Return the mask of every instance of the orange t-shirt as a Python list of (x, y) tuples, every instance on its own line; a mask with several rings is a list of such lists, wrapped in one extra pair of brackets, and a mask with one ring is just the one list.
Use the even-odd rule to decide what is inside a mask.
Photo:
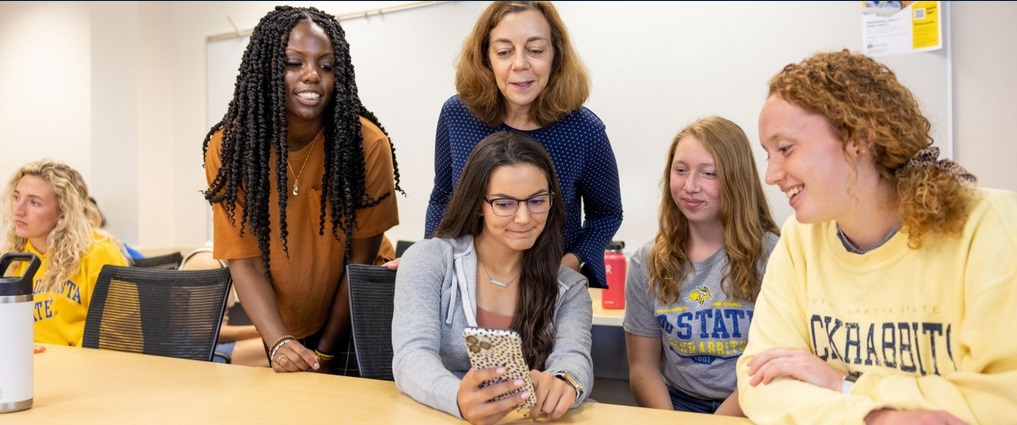
[[(279, 227), (279, 202), (277, 190), (275, 161), (269, 161), (270, 189), (269, 207), (270, 215), (270, 267), (277, 304), (283, 320), (290, 334), (301, 338), (316, 332), (323, 326), (333, 304), (336, 291), (344, 268), (345, 236), (340, 229), (338, 241), (332, 234), (331, 207), (326, 207), (324, 235), (318, 235), (322, 179), (324, 168), (324, 132), (319, 132), (314, 141), (301, 150), (289, 153), (289, 164), (293, 169), (288, 179), (287, 220), (287, 234), (288, 258), (283, 250)], [(374, 198), (391, 193), (376, 206), (356, 210), (357, 226), (353, 231), (353, 239), (366, 238), (382, 234), (398, 223), (398, 209), (395, 195), (392, 153), (388, 138), (376, 125), (361, 116), (367, 194)], [(245, 223), (244, 234), (240, 234), (243, 202), (241, 193), (234, 211), (235, 223), (230, 222), (221, 203), (213, 204), (214, 228), (213, 256), (217, 259), (237, 259), (261, 256), (256, 239), (250, 231), (250, 225)], [(211, 137), (205, 159), (206, 178), (211, 184), (221, 166), (222, 131)], [(299, 195), (293, 196), (294, 173), (299, 173)]]

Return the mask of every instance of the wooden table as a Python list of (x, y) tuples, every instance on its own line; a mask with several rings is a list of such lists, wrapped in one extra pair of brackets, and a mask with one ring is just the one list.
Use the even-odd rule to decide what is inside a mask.
[[(69, 424), (73, 423), (120, 424), (414, 424), (445, 424), (461, 422), (445, 413), (427, 407), (400, 393), (393, 382), (306, 373), (278, 374), (268, 369), (194, 361), (111, 351), (46, 345), (46, 352), (35, 355), (34, 404), (30, 410), (0, 415), (2, 424)], [(600, 403), (588, 403), (571, 411), (557, 423), (652, 423), (749, 424), (746, 419), (663, 411)], [(533, 423), (513, 413), (503, 423)]]

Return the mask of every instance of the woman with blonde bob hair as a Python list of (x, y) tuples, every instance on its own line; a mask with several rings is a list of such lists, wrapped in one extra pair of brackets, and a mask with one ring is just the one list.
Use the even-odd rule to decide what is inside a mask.
[(747, 137), (738, 125), (722, 117), (710, 117), (696, 121), (678, 133), (669, 148), (665, 166), (657, 236), (632, 256), (626, 284), (626, 309), (623, 324), (626, 334), (631, 387), (639, 406), (706, 413), (738, 414), (737, 406), (735, 364), (746, 343), (749, 324), (767, 260), (777, 240), (779, 231), (770, 213)]
[(480, 140), (498, 131), (518, 131), (533, 137), (547, 150), (557, 171), (566, 210), (564, 264), (588, 277), (592, 287), (606, 287), (603, 251), (621, 224), (622, 210), (617, 164), (604, 124), (595, 114), (583, 105), (589, 95), (589, 76), (573, 46), (566, 28), (556, 9), (550, 2), (509, 1), (491, 3), (479, 18), (464, 43), (456, 69), (456, 95), (448, 99), (442, 107), (435, 138), (435, 177), (426, 217), (425, 237), (433, 235), (459, 183), (467, 157)]
[[(100, 228), (101, 216), (97, 208), (90, 201), (87, 187), (79, 172), (66, 165), (48, 159), (24, 165), (16, 171), (7, 184), (4, 197), (2, 217), (6, 235), (1, 252), (26, 252), (38, 256), (42, 263), (34, 278), (34, 337), (37, 342), (81, 346), (84, 323), (95, 282), (102, 267), (107, 264), (124, 266), (128, 264), (114, 238)], [(7, 271), (4, 275), (21, 275), (28, 265), (22, 263)]]
[(738, 364), (740, 406), (755, 423), (933, 423), (937, 424), (1012, 423), (1017, 401), (1017, 339), (1002, 336), (1000, 330), (1017, 319), (1017, 193), (974, 187), (975, 177), (949, 159), (940, 159), (929, 135), (931, 124), (922, 114), (917, 100), (888, 67), (864, 55), (846, 51), (820, 53), (787, 66), (769, 81), (769, 95), (759, 116), (759, 136), (768, 156), (766, 181), (784, 191), (796, 215), (785, 222), (780, 240), (768, 265), (745, 352)]

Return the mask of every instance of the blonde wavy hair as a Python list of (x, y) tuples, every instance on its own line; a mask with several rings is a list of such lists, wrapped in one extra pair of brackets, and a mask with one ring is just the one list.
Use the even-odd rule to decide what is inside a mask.
[(490, 33), (506, 15), (533, 10), (541, 13), (549, 23), (553, 56), (553, 61), (547, 85), (534, 101), (530, 111), (534, 120), (542, 127), (552, 124), (580, 108), (587, 100), (590, 90), (589, 78), (585, 67), (574, 49), (566, 27), (554, 6), (547, 1), (495, 1), (488, 6), (478, 19), (473, 29), (464, 42), (456, 67), (456, 90), (466, 107), (479, 119), (493, 128), (501, 125), (506, 112), (505, 99), (497, 85), (488, 54)]
[(690, 240), (689, 221), (678, 208), (670, 192), (672, 163), (679, 141), (690, 136), (700, 140), (714, 160), (721, 189), (721, 205), (719, 216), (724, 228), (724, 245), (729, 266), (724, 272), (722, 288), (729, 297), (754, 302), (759, 292), (762, 277), (756, 266), (765, 253), (763, 242), (766, 233), (779, 234), (779, 229), (771, 215), (767, 199), (763, 190), (747, 136), (737, 124), (722, 117), (710, 117), (695, 121), (677, 134), (669, 147), (663, 174), (658, 230), (649, 258), (649, 290), (655, 290), (658, 299), (667, 304), (676, 303), (680, 297), (680, 286), (692, 266), (687, 251)]
[(910, 91), (898, 81), (893, 71), (865, 55), (843, 51), (817, 53), (797, 64), (789, 64), (769, 81), (769, 95), (775, 95), (808, 111), (825, 116), (846, 146), (852, 141), (861, 146), (870, 146), (881, 177), (896, 185), (903, 232), (907, 233), (910, 247), (916, 249), (921, 246), (923, 236), (929, 232), (956, 235), (960, 233), (968, 216), (974, 190), (944, 168), (932, 163), (915, 166), (904, 167), (917, 153), (932, 145), (930, 121), (921, 113), (919, 104)]
[(48, 250), (46, 254), (48, 265), (47, 272), (41, 279), (43, 291), (54, 292), (60, 291), (64, 282), (78, 270), (81, 259), (96, 240), (96, 233), (101, 238), (111, 239), (118, 247), (118, 242), (99, 227), (102, 220), (100, 212), (89, 200), (88, 188), (79, 172), (66, 165), (47, 159), (24, 165), (17, 170), (7, 184), (2, 205), (2, 223), (7, 232), (1, 252), (25, 252), (28, 240), (17, 236), (13, 224), (13, 213), (12, 209), (13, 193), (20, 180), (26, 175), (37, 176), (47, 181), (53, 188), (56, 198), (60, 218), (47, 237)]

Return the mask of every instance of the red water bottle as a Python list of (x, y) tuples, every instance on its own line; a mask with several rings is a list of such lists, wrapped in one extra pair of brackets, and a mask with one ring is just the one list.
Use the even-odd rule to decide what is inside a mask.
[(625, 300), (626, 262), (626, 258), (622, 251), (624, 247), (624, 242), (620, 241), (612, 241), (607, 247), (604, 257), (608, 289), (603, 290), (602, 299), (602, 308), (607, 309), (625, 309)]

